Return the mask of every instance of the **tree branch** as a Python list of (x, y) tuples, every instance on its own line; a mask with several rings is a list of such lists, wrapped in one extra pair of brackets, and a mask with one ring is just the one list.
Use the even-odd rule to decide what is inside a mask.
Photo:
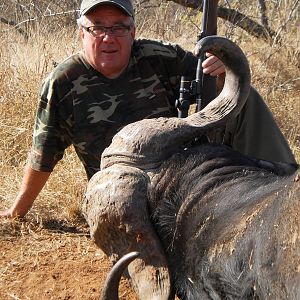
[[(78, 14), (78, 10), (71, 10), (69, 11), (65, 11), (57, 13), (50, 13), (46, 14), (36, 17), (29, 18), (18, 23), (17, 23), (14, 21), (10, 20), (10, 21), (2, 17), (0, 17), (0, 22), (11, 26), (24, 36), (27, 41), (28, 39), (28, 35), (24, 30), (19, 27), (24, 24), (36, 21), (45, 17), (51, 17), (65, 15), (74, 14), (74, 13)], [(1, 30), (3, 32), (7, 30)]]
[(267, 15), (266, 14), (267, 9), (266, 7), (265, 0), (258, 0), (258, 5), (260, 10), (261, 16), (261, 22), (264, 27), (268, 29), (269, 28)]
[[(247, 16), (233, 9), (228, 8), (220, 6), (218, 7), (217, 16), (239, 27), (244, 30), (251, 35), (260, 38), (270, 42), (270, 38), (274, 36), (275, 32), (268, 27), (266, 28), (262, 25), (251, 19)], [(194, 0), (165, 0), (167, 1), (171, 1), (181, 5), (185, 7), (202, 10), (202, 1)]]
[[(28, 35), (23, 29), (19, 28), (18, 29), (18, 24), (15, 22), (11, 20), (10, 21), (2, 17), (0, 17), (0, 22), (5, 24), (8, 25), (13, 26), (13, 28), (17, 28), (16, 29), (20, 34), (24, 36), (25, 40), (28, 40)], [(4, 31), (3, 29), (2, 31)]]

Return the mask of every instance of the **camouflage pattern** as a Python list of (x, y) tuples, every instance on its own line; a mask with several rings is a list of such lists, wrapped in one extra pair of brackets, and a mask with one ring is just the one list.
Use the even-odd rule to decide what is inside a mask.
[[(33, 169), (43, 171), (52, 171), (55, 165), (63, 156), (64, 151), (68, 146), (73, 144), (76, 151), (85, 168), (88, 178), (99, 170), (102, 151), (111, 143), (112, 138), (119, 129), (130, 123), (146, 118), (177, 116), (175, 101), (178, 97), (181, 75), (194, 77), (198, 59), (176, 45), (147, 40), (138, 40), (134, 43), (129, 64), (125, 72), (119, 77), (115, 79), (108, 79), (92, 68), (86, 61), (82, 52), (73, 55), (56, 67), (46, 80), (42, 88), (33, 138), (33, 145), (29, 160), (30, 165)], [(219, 128), (208, 134), (209, 141), (226, 144), (241, 153), (255, 157), (259, 159), (297, 164), (287, 142), (276, 123), (270, 111), (259, 94), (252, 88), (246, 104), (237, 118), (230, 120), (223, 128)]]
[(129, 64), (126, 71), (119, 77), (115, 79), (108, 79), (91, 67), (86, 61), (82, 52), (73, 55), (57, 66), (45, 81), (42, 87), (41, 96), (36, 118), (32, 150), (30, 156), (30, 164), (33, 169), (43, 171), (52, 171), (55, 165), (63, 156), (64, 151), (69, 145), (73, 144), (80, 159), (84, 165), (89, 178), (99, 169), (101, 153), (110, 143), (115, 133), (122, 127), (130, 123), (146, 118), (151, 118), (163, 116), (178, 116), (174, 105), (178, 95), (181, 75), (187, 75), (194, 74), (197, 63), (197, 59), (190, 53), (186, 52), (176, 45), (147, 40), (137, 40), (134, 44)]

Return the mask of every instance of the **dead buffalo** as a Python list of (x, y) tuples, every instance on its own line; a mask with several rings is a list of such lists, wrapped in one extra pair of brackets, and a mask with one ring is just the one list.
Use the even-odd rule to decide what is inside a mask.
[[(242, 156), (223, 146), (203, 145), (196, 148), (183, 151), (174, 155), (162, 165), (160, 172), (151, 181), (151, 193), (148, 199), (151, 219), (166, 254), (173, 288), (181, 299), (300, 299), (300, 233), (300, 186), (299, 175), (283, 176), (281, 167), (270, 165)], [(106, 295), (111, 295), (111, 290), (105, 290)], [(112, 290), (117, 291), (116, 285), (113, 285)], [(107, 297), (106, 299), (118, 299)]]
[[(250, 84), (250, 72), (246, 58), (238, 46), (223, 38), (215, 37), (202, 40), (201, 52), (209, 51), (221, 58), (227, 68), (224, 87), (219, 96), (201, 111), (184, 119), (164, 118), (144, 120), (128, 125), (115, 136), (111, 145), (103, 152), (100, 171), (90, 180), (84, 203), (83, 210), (90, 227), (91, 235), (99, 247), (115, 261), (127, 253), (137, 251), (140, 256), (129, 264), (127, 272), (140, 299), (173, 299), (175, 293), (183, 299), (299, 299), (300, 271), (299, 236), (299, 202), (300, 192), (299, 183), (292, 174), (295, 170), (292, 166), (267, 162), (244, 156), (224, 146), (208, 144), (190, 147), (186, 145), (212, 128), (220, 125), (240, 111), (248, 95)], [(112, 275), (113, 286), (104, 291), (104, 299), (117, 299), (117, 284), (120, 271), (128, 263), (126, 258)], [(138, 254), (129, 255), (129, 262)]]

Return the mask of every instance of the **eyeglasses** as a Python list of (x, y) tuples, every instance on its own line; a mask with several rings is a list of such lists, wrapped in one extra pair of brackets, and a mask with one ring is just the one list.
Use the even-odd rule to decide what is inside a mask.
[(83, 28), (93, 36), (97, 38), (100, 37), (102, 37), (108, 34), (109, 34), (116, 37), (122, 37), (127, 36), (131, 28), (130, 24), (129, 26), (122, 25), (124, 26), (116, 25), (111, 27), (107, 27), (98, 25), (92, 26), (87, 27), (82, 25)]

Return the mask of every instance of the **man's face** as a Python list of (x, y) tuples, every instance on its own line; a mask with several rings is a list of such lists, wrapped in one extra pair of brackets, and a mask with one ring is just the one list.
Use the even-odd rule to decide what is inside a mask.
[(100, 37), (95, 37), (90, 33), (81, 27), (80, 34), (83, 44), (83, 46), (87, 60), (93, 67), (105, 76), (109, 78), (116, 78), (122, 73), (127, 66), (129, 61), (132, 46), (135, 35), (135, 28), (132, 20), (130, 16), (126, 15), (123, 11), (116, 7), (111, 5), (103, 5), (96, 8), (86, 15), (86, 19), (83, 25), (87, 27), (92, 26), (99, 25), (107, 27), (118, 26), (127, 26), (132, 25), (127, 35), (120, 37), (112, 35), (110, 32)]

